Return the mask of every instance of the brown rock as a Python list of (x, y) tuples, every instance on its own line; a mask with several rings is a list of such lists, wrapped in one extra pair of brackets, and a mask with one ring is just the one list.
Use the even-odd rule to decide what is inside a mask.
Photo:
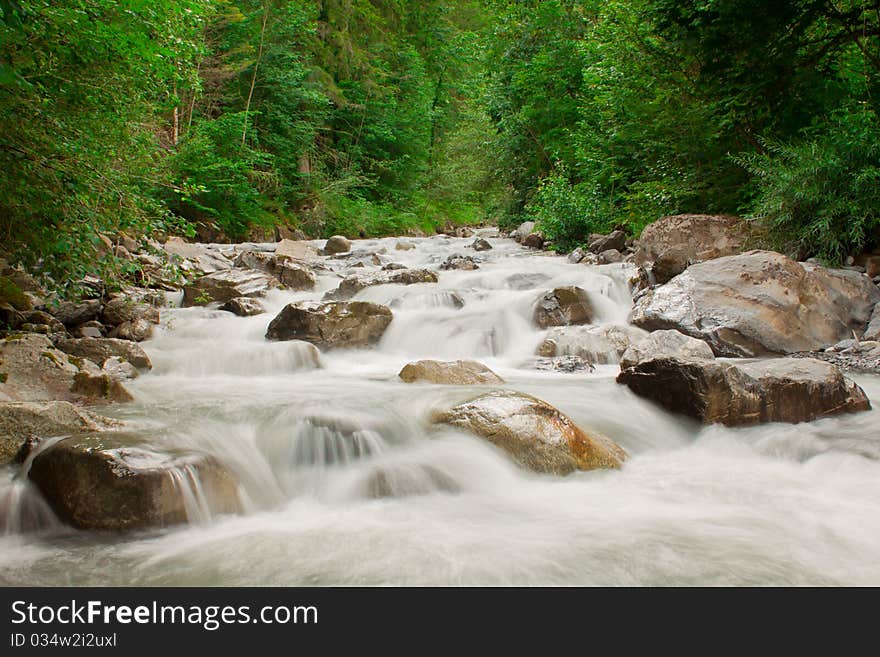
[[(113, 432), (80, 436), (63, 440), (37, 455), (32, 464), (29, 475), (61, 519), (79, 529), (120, 531), (161, 527), (199, 519), (190, 516), (197, 511), (187, 500), (189, 493), (209, 511), (215, 513), (233, 513), (240, 510), (237, 483), (228, 471), (212, 457), (199, 453), (183, 451), (160, 453), (144, 439), (134, 435)], [(198, 477), (199, 486), (197, 495), (190, 481)]]
[(362, 347), (375, 343), (379, 340), (392, 320), (392, 311), (383, 305), (366, 302), (351, 301), (353, 302), (304, 302), (287, 305), (269, 325), (265, 338), (271, 340), (303, 340), (324, 349)]
[(664, 217), (646, 227), (640, 236), (636, 253), (636, 264), (649, 267), (657, 283), (663, 283), (682, 272), (691, 264), (740, 253), (744, 249), (748, 235), (746, 224), (737, 217), (721, 215), (693, 215), (687, 214)]
[(625, 451), (610, 439), (597, 433), (588, 434), (575, 425), (573, 421), (557, 409), (537, 398), (517, 392), (495, 391), (434, 415), (434, 421), (464, 430), (489, 441), (505, 451), (522, 466), (537, 472), (564, 475), (579, 469), (620, 468), (626, 457)]
[(539, 328), (547, 328), (551, 326), (560, 326), (591, 323), (594, 313), (587, 291), (574, 286), (556, 288), (545, 294), (538, 300), (533, 313), (533, 321)]
[(421, 360), (406, 365), (399, 373), (399, 378), (407, 383), (424, 382), (439, 384), (464, 385), (474, 385), (496, 383), (505, 383), (500, 377), (483, 364), (468, 360), (449, 361)]
[(57, 340), (56, 346), (62, 351), (69, 355), (88, 359), (95, 363), (102, 363), (108, 358), (119, 357), (131, 363), (136, 367), (144, 369), (151, 369), (152, 365), (150, 359), (140, 346), (128, 340), (109, 338), (75, 338)]
[(659, 358), (642, 362), (621, 372), (616, 381), (625, 384), (637, 394), (657, 402), (668, 410), (692, 417), (706, 424), (721, 423), (730, 426), (751, 425), (769, 422), (805, 422), (846, 412), (869, 410), (870, 405), (864, 392), (859, 386), (847, 380), (836, 366), (816, 359), (773, 359), (739, 363), (700, 359)]
[(270, 289), (277, 287), (277, 280), (259, 271), (248, 270), (230, 269), (209, 274), (201, 277), (192, 284), (185, 287), (183, 303), (184, 307), (214, 302), (223, 303), (237, 297), (261, 297)]

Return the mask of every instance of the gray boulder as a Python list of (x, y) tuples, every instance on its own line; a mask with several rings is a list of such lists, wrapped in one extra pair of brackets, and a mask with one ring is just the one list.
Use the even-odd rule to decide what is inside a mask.
[(872, 307), (880, 298), (880, 290), (864, 275), (849, 271), (832, 271), (814, 266), (805, 267), (781, 254), (767, 251), (751, 251), (740, 255), (723, 257), (693, 265), (664, 285), (647, 292), (636, 301), (630, 316), (630, 322), (646, 330), (671, 329), (705, 340), (717, 355), (748, 357), (820, 350), (863, 330), (868, 321)]
[(185, 307), (216, 302), (223, 303), (237, 297), (263, 297), (267, 291), (278, 286), (278, 281), (262, 272), (253, 270), (230, 269), (202, 276), (193, 283), (185, 287), (183, 303)]
[(716, 357), (706, 342), (683, 334), (675, 330), (659, 330), (648, 334), (633, 343), (623, 354), (620, 360), (621, 369), (629, 368), (648, 360), (667, 358), (673, 358), (689, 360), (694, 359), (705, 359), (712, 360)]
[(541, 296), (538, 300), (533, 311), (533, 321), (539, 328), (547, 328), (553, 326), (564, 326), (590, 323), (595, 313), (587, 292), (581, 288), (573, 286), (566, 286), (557, 288)]

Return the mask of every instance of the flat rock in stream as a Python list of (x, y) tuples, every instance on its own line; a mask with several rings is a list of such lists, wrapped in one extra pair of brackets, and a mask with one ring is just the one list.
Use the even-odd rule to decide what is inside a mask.
[(55, 346), (70, 356), (88, 359), (96, 363), (103, 363), (107, 358), (119, 357), (129, 362), (136, 367), (142, 369), (152, 369), (152, 363), (140, 344), (128, 340), (109, 338), (87, 338), (69, 338), (56, 341)]
[(237, 297), (263, 297), (268, 290), (278, 287), (278, 280), (260, 271), (252, 270), (231, 269), (217, 272), (203, 276), (184, 288), (183, 306), (203, 305), (213, 302), (223, 303)]
[(358, 273), (345, 277), (340, 283), (338, 288), (325, 294), (324, 300), (341, 300), (350, 299), (363, 289), (373, 286), (392, 284), (401, 285), (410, 285), (424, 283), (435, 283), (439, 280), (434, 272), (423, 269), (394, 269), (362, 274)]
[(391, 310), (385, 306), (368, 302), (352, 301), (346, 302), (304, 302), (289, 304), (272, 320), (267, 329), (266, 338), (270, 340), (303, 340), (325, 349), (363, 347), (371, 345), (379, 340), (391, 322), (393, 317)]
[(689, 416), (707, 424), (719, 423), (729, 426), (753, 425), (770, 422), (798, 423), (849, 412), (870, 410), (870, 404), (863, 390), (856, 384), (848, 380), (836, 366), (816, 359), (797, 359), (781, 358), (742, 362), (721, 361), (710, 359), (661, 358), (642, 361), (620, 373), (616, 381), (627, 385), (637, 395), (653, 400), (669, 410)]
[(10, 463), (20, 455), (25, 444), (34, 439), (41, 439), (87, 432), (95, 432), (119, 427), (122, 423), (84, 410), (67, 401), (47, 401), (43, 402), (0, 402), (0, 465)]
[(435, 413), (432, 421), (461, 429), (489, 441), (506, 452), (520, 465), (536, 472), (563, 475), (579, 470), (588, 470), (621, 467), (627, 453), (609, 438), (597, 433), (588, 433), (581, 429), (567, 416), (546, 402), (526, 394), (510, 391), (494, 391), (444, 411)]
[(80, 529), (121, 531), (161, 527), (197, 520), (190, 513), (235, 513), (241, 509), (237, 481), (215, 458), (201, 453), (186, 451), (160, 451), (141, 436), (115, 432), (107, 432), (74, 437), (63, 440), (38, 453), (31, 466), (29, 475), (61, 520)]
[(461, 385), (474, 385), (504, 383), (503, 379), (483, 364), (472, 360), (443, 361), (433, 360), (420, 360), (408, 364), (399, 372), (399, 378), (407, 383), (424, 382), (438, 384)]

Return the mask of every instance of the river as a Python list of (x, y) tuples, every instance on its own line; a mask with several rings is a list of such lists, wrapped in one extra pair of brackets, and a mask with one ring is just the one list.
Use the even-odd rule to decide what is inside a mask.
[[(374, 349), (323, 352), (317, 364), (301, 344), (265, 341), (267, 323), (290, 301), (319, 298), (339, 283), (331, 271), (321, 275), (313, 292), (274, 291), (264, 300), (268, 313), (247, 319), (209, 308), (168, 309), (154, 338), (143, 344), (155, 368), (129, 385), (136, 402), (95, 410), (122, 419), (160, 444), (204, 450), (220, 458), (238, 477), (246, 509), (242, 515), (212, 517), (194, 510), (190, 525), (120, 536), (81, 532), (58, 526), (0, 536), (0, 585), (879, 585), (880, 577), (880, 424), (877, 410), (797, 425), (773, 424), (749, 428), (705, 427), (668, 413), (615, 383), (616, 364), (573, 373), (535, 369), (534, 352), (544, 333), (531, 325), (531, 308), (540, 292), (565, 284), (588, 289), (602, 323), (624, 323), (631, 305), (625, 265), (583, 266), (568, 263), (565, 258), (524, 249), (511, 240), (490, 238), (493, 249), (477, 254), (464, 247), (474, 240), (439, 237), (406, 239), (417, 248), (395, 251), (396, 239), (355, 241), (354, 251), (386, 250), (385, 260), (436, 270), (447, 255), (471, 253), (481, 261), (478, 271), (441, 271), (439, 284), (366, 288), (356, 298), (391, 305), (395, 319)], [(555, 405), (585, 428), (603, 432), (624, 447), (631, 456), (621, 471), (593, 471), (558, 477), (526, 473), (484, 440), (429, 424), (430, 411), (473, 397), (475, 388), (403, 383), (396, 377), (403, 364), (419, 358), (480, 360), (506, 380), (501, 387), (530, 393)], [(880, 401), (880, 377), (855, 376), (875, 405)], [(393, 497), (376, 497), (374, 482), (378, 471)], [(328, 266), (346, 272), (351, 260), (327, 258)]]

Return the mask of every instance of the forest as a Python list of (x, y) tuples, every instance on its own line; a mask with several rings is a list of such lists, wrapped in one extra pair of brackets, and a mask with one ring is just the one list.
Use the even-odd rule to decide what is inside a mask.
[(634, 235), (660, 216), (678, 213), (735, 214), (749, 219), (779, 251), (834, 263), (880, 242), (880, 0), (520, 0), (0, 0), (0, 256), (40, 272), (49, 285), (63, 290), (90, 273), (114, 280), (138, 265), (101, 252), (102, 240), (120, 235), (178, 234), (207, 241), (272, 239), (276, 230), (313, 237), (394, 235), (460, 224), (494, 223), (505, 229), (533, 219), (557, 250), (567, 250), (617, 226)]

